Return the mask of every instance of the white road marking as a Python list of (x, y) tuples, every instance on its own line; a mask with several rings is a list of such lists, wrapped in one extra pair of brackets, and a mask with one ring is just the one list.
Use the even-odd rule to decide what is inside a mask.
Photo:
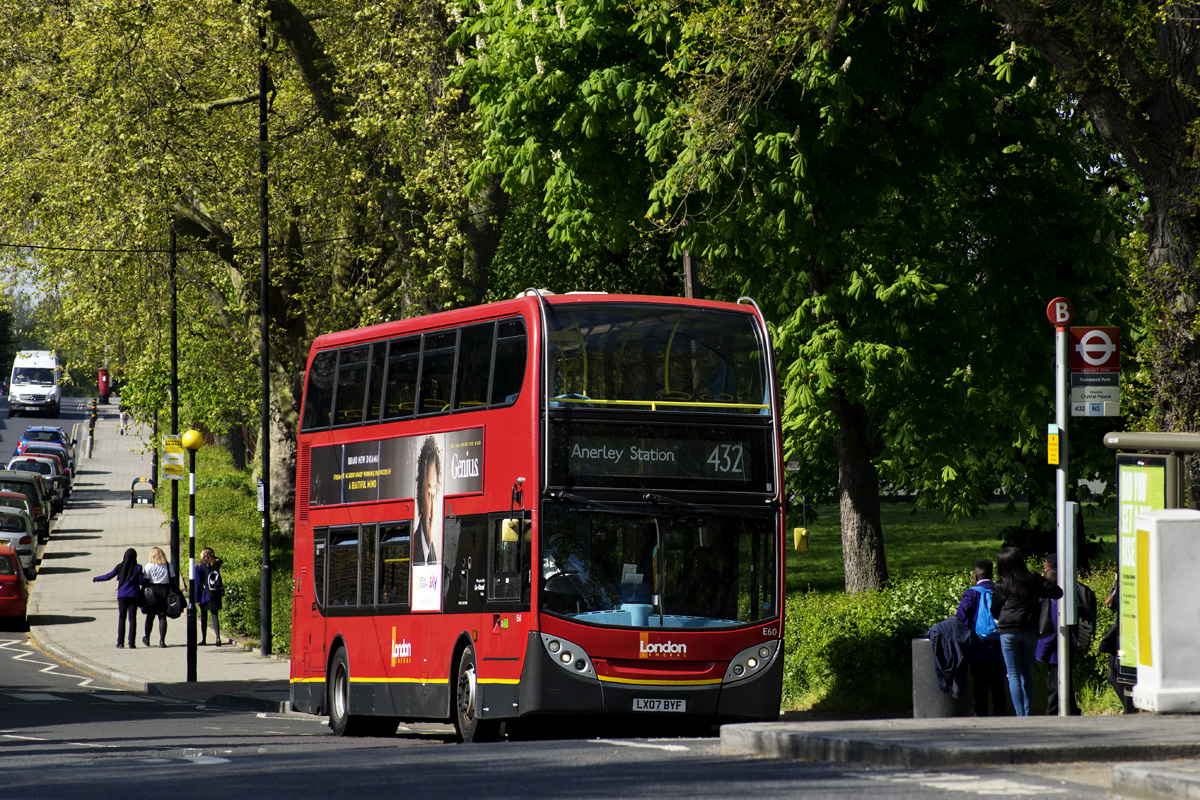
[(596, 739), (591, 741), (598, 744), (605, 744), (635, 748), (650, 749), (654, 749), (672, 752), (685, 752), (689, 750), (688, 746), (672, 744), (666, 744), (662, 745), (627, 741), (616, 740)]
[(52, 739), (44, 737), (36, 737), (11, 734), (0, 734), (0, 738), (4, 738), (29, 741), (44, 742), (54, 742), (82, 747), (107, 748), (117, 747), (119, 745), (65, 741)]
[[(86, 687), (92, 684), (92, 678), (57, 671), (62, 665), (56, 662), (49, 662), (34, 659), (40, 653), (25, 641), (11, 640), (0, 640), (0, 650), (8, 650), (12, 655), (13, 660), (43, 667), (40, 672), (73, 679), (80, 681), (76, 686), (81, 687)], [(24, 648), (20, 650), (12, 650), (19, 647)]]
[(986, 777), (970, 775), (935, 772), (911, 772), (909, 773), (875, 774), (858, 774), (854, 777), (881, 782), (915, 784), (933, 789), (971, 793), (992, 796), (1041, 796), (1053, 794), (1066, 794), (1066, 789), (1028, 784), (1001, 777)]

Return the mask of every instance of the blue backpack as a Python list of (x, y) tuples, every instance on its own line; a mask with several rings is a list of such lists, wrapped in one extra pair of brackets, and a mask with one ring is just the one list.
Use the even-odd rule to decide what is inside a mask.
[(999, 637), (996, 622), (990, 610), (992, 600), (993, 590), (988, 588), (976, 586), (972, 588), (981, 595), (975, 619), (974, 632), (979, 639), (986, 641), (998, 641)]

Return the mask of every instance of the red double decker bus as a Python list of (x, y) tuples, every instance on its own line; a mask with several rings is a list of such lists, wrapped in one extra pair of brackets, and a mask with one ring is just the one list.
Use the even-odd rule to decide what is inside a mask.
[(515, 300), (320, 336), (309, 357), (298, 450), (291, 695), (296, 710), (327, 714), (336, 734), (394, 733), (399, 720), (452, 721), (464, 742), (497, 737), (503, 721), (551, 715), (624, 715), (701, 724), (777, 718), (782, 684), (783, 500), (778, 395), (768, 331), (755, 304), (587, 293), (556, 295), (531, 290)]

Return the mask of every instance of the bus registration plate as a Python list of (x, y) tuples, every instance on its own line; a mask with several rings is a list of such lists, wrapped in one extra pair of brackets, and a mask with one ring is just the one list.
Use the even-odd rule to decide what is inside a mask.
[(633, 701), (633, 711), (660, 712), (686, 712), (686, 700), (682, 699), (646, 698), (635, 698)]

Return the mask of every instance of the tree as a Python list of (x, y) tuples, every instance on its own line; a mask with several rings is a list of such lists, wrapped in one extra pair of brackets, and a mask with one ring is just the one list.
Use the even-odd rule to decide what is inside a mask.
[(988, 0), (984, 3), (1004, 18), (1005, 32), (1015, 40), (1013, 48), (995, 60), (996, 73), (1008, 77), (1016, 41), (1035, 50), (1053, 67), (1056, 80), (1085, 110), (1101, 137), (1137, 177), (1145, 197), (1145, 268), (1137, 270), (1145, 318), (1151, 322), (1142, 356), (1149, 368), (1152, 394), (1157, 398), (1153, 423), (1167, 430), (1194, 431), (1200, 424), (1200, 342), (1197, 338), (1198, 318), (1197, 242), (1200, 234), (1200, 165), (1196, 132), (1200, 117), (1200, 28), (1197, 23), (1198, 6), (1193, 2), (1137, 2), (1115, 5), (1086, 0), (1066, 5), (1018, 0)]
[(1046, 80), (1015, 87), (994, 80), (985, 64), (998, 43), (996, 26), (960, 5), (915, 13), (888, 1), (858, 6), (772, 2), (733, 5), (717, 1), (684, 7), (654, 0), (618, 7), (599, 0), (554, 4), (531, 2), (490, 4), (465, 20), (460, 42), (482, 42), (455, 77), (469, 86), (487, 138), (487, 156), (474, 166), (476, 179), (499, 175), (506, 190), (535, 189), (552, 238), (577, 249), (655, 232), (670, 234), (676, 252), (686, 246), (762, 300), (777, 327), (777, 357), (785, 377), (787, 449), (802, 463), (800, 485), (809, 497), (838, 493), (849, 591), (875, 588), (888, 579), (878, 504), (881, 485), (961, 515), (976, 512), (999, 486), (1020, 492), (1041, 481), (1035, 455), (1050, 386), (1048, 366), (1053, 344), (1042, 318), (1047, 289), (1070, 280), (1081, 298), (1112, 291), (1114, 218), (1092, 180), (1082, 127)]
[[(0, 25), (0, 157), (8, 167), (0, 177), (3, 240), (44, 246), (31, 265), (75, 320), (91, 326), (74, 338), (96, 360), (123, 353), (128, 385), (149, 404), (162, 400), (165, 255), (168, 226), (180, 234), (180, 289), (193, 313), (186, 320), (184, 417), (218, 426), (247, 418), (245, 375), (254, 373), (259, 349), (257, 84), (259, 58), (265, 59), (270, 79), (271, 398), (272, 514), (283, 530), (290, 531), (297, 415), (308, 348), (317, 334), (478, 300), (498, 238), (494, 191), (486, 185), (469, 197), (462, 192), (462, 168), (476, 141), (457, 93), (444, 88), (450, 20), (433, 4), (331, 3), (309, 16), (289, 0), (268, 0), (261, 6), (203, 0), (131, 6), (110, 0), (81, 4), (38, 6), (6, 0)], [(260, 42), (260, 21), (269, 34)]]

